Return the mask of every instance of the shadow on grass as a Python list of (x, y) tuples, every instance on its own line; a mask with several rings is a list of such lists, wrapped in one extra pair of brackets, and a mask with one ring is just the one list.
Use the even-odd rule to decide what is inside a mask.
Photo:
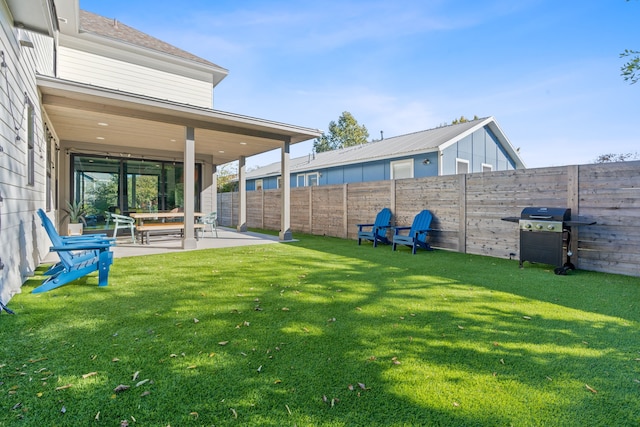
[[(581, 272), (562, 278), (537, 266), (520, 270), (515, 262), (436, 251), (413, 256), (408, 252), (362, 246), (336, 239), (305, 236), (299, 243), (130, 258), (114, 262), (109, 288), (96, 288), (97, 278), (91, 277), (43, 295), (18, 295), (12, 303), (19, 315), (1, 319), (0, 338), (12, 344), (1, 349), (3, 365), (4, 422), (22, 418), (22, 425), (85, 425), (99, 419), (112, 425), (123, 418), (147, 425), (463, 425), (634, 425), (640, 418), (638, 394), (638, 315), (632, 306), (638, 299), (637, 279)], [(132, 387), (120, 394), (112, 390), (120, 383)], [(36, 278), (25, 285), (25, 293), (40, 283)]]

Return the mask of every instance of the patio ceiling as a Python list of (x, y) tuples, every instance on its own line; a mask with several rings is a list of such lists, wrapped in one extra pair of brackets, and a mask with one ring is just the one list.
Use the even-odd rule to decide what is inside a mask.
[(131, 148), (168, 151), (174, 153), (184, 151), (185, 127), (193, 127), (195, 131), (195, 154), (212, 155), (214, 164), (222, 164), (236, 160), (242, 156), (247, 157), (282, 147), (285, 140), (293, 144), (321, 136), (320, 130), (301, 127), (199, 107), (192, 106), (49, 77), (37, 76), (37, 83), (42, 95), (42, 103), (58, 137), (71, 143), (90, 143), (113, 146), (113, 153), (124, 152)]

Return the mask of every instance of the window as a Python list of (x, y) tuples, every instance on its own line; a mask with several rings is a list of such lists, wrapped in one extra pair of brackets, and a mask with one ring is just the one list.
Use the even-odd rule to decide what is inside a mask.
[(277, 189), (281, 188), (282, 184), (282, 177), (277, 177)]
[(456, 161), (456, 174), (465, 174), (469, 173), (469, 161), (467, 160), (457, 158)]
[(392, 161), (390, 164), (390, 179), (397, 179), (414, 178), (413, 159), (405, 159), (407, 160)]
[(312, 173), (307, 174), (307, 185), (310, 186), (317, 186), (319, 183), (319, 174), (316, 172)]
[(482, 166), (482, 172), (489, 172), (493, 171), (493, 167), (492, 165), (483, 163)]
[(259, 191), (263, 190), (263, 179), (257, 179), (255, 182), (255, 190), (257, 191)]
[(296, 176), (297, 180), (297, 187), (310, 186), (315, 186), (319, 185), (319, 173), (317, 172), (312, 172), (314, 173), (303, 174), (299, 174)]
[(27, 185), (34, 186), (35, 182), (35, 113), (33, 105), (30, 100), (27, 100)]
[[(71, 154), (71, 161), (73, 177), (71, 190), (72, 199), (84, 203), (87, 213), (85, 217), (89, 228), (104, 229), (109, 226), (107, 212), (115, 213), (171, 211), (171, 209), (184, 207), (184, 185), (183, 181), (184, 169), (181, 163), (149, 159), (119, 158), (78, 154)], [(194, 178), (194, 210), (200, 211), (201, 165), (195, 163)]]

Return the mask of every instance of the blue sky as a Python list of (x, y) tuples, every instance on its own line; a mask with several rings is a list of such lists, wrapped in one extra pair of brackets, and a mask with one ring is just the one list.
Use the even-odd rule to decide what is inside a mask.
[[(640, 50), (640, 0), (593, 0), (571, 1), (545, 0), (369, 0), (280, 1), (192, 0), (179, 2), (164, 0), (80, 0), (81, 8), (119, 21), (229, 69), (229, 75), (215, 88), (215, 109), (324, 130), (346, 110), (369, 130), (370, 138), (389, 137), (432, 128), (462, 116), (494, 116), (529, 168), (590, 163), (602, 153), (640, 152), (639, 121), (640, 82), (631, 86), (620, 77), (620, 53), (627, 49)], [(270, 163), (279, 159), (277, 152), (248, 159), (248, 167)], [(311, 141), (292, 146), (292, 157), (309, 154)]]

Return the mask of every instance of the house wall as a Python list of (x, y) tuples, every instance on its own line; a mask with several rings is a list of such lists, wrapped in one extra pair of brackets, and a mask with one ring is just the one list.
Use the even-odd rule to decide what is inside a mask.
[(469, 168), (470, 172), (482, 172), (483, 168), (483, 164), (492, 165), (493, 171), (514, 170), (515, 166), (513, 159), (510, 159), (491, 130), (485, 127), (471, 134), (442, 150), (442, 175), (456, 174), (456, 158), (469, 160)]
[[(442, 158), (438, 160), (438, 152), (423, 153), (411, 156), (410, 155), (389, 159), (369, 161), (358, 163), (291, 173), (292, 188), (297, 187), (297, 174), (316, 172), (320, 172), (319, 185), (333, 185), (385, 180), (389, 180), (391, 175), (390, 166), (391, 162), (406, 159), (413, 159), (414, 165), (414, 178), (418, 178), (441, 175), (453, 175), (457, 173), (456, 166), (456, 159), (463, 159), (469, 161), (469, 172), (482, 172), (485, 165), (491, 165), (493, 171), (516, 170), (516, 164), (514, 159), (510, 158), (492, 131), (486, 126), (448, 146), (442, 150)], [(275, 177), (264, 178), (264, 189), (275, 189)], [(255, 190), (254, 179), (247, 179), (247, 191)], [(439, 160), (441, 160), (441, 172), (438, 171)]]
[(64, 46), (58, 46), (58, 77), (65, 79), (152, 97), (208, 108), (213, 108), (213, 89), (211, 83), (193, 78), (114, 58)]
[[(53, 39), (29, 32), (35, 48), (19, 46), (7, 5), (0, 0), (0, 50), (4, 56), (4, 66), (0, 66), (0, 300), (6, 302), (16, 293), (20, 292), (20, 288), (25, 279), (32, 275), (36, 267), (47, 252), (48, 244), (43, 228), (36, 218), (35, 211), (45, 205), (45, 173), (46, 145), (44, 137), (42, 112), (35, 80), (35, 69), (46, 73), (52, 69), (46, 65), (52, 54)], [(27, 99), (33, 106), (34, 122), (34, 185), (28, 185), (27, 169), (28, 152), (27, 145)]]
[[(410, 225), (415, 214), (423, 209), (430, 209), (434, 215), (430, 240), (435, 247), (466, 253), (517, 259), (519, 252), (519, 232), (517, 224), (503, 221), (504, 217), (519, 217), (524, 207), (568, 207), (576, 215), (595, 221), (596, 225), (573, 228), (572, 233), (572, 262), (582, 269), (628, 275), (640, 277), (640, 162), (616, 163), (514, 170), (398, 180), (393, 180), (291, 189), (291, 227), (293, 231), (344, 238), (357, 239), (357, 223), (370, 223), (381, 208), (390, 207), (394, 215), (393, 220), (396, 225)], [(262, 218), (280, 218), (279, 190), (247, 192), (247, 202), (253, 206), (247, 221), (248, 226), (278, 230), (279, 222), (263, 222)], [(218, 204), (225, 213), (237, 208), (228, 207), (226, 203), (235, 203), (233, 193), (219, 195)], [(230, 225), (232, 218), (222, 215), (219, 219), (221, 225)]]

